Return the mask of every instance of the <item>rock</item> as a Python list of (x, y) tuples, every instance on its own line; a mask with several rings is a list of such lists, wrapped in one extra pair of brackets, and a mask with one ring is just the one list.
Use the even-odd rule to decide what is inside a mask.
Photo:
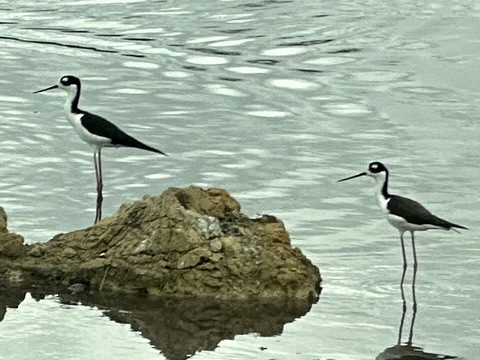
[(121, 206), (117, 213), (86, 229), (58, 235), (48, 242), (32, 246), (28, 254), (9, 263), (6, 271), (11, 273), (20, 272), (22, 281), (40, 286), (69, 286), (76, 283), (81, 283), (93, 290), (185, 297), (210, 297), (224, 299), (283, 298), (297, 299), (316, 298), (319, 293), (320, 275), (318, 269), (297, 249), (291, 247), (289, 236), (282, 222), (274, 217), (265, 215), (258, 219), (251, 219), (241, 213), (239, 203), (223, 189), (204, 189), (194, 186), (186, 188), (170, 188), (159, 196), (145, 196), (139, 201)]
[(222, 241), (218, 239), (212, 239), (214, 240), (210, 241), (210, 250), (215, 253), (217, 253), (221, 251), (223, 246)]
[(23, 239), (20, 235), (14, 234), (8, 233), (10, 234), (0, 234), (0, 256), (5, 256), (10, 258), (14, 258), (22, 256), (25, 252), (25, 248), (23, 244)]
[(47, 246), (44, 244), (35, 244), (30, 250), (27, 254), (28, 256), (35, 257), (41, 257), (44, 253)]
[(182, 269), (193, 268), (203, 263), (208, 262), (212, 254), (210, 250), (204, 247), (199, 247), (189, 252), (184, 255), (178, 260), (177, 269)]
[(26, 249), (23, 244), (24, 240), (23, 237), (17, 234), (11, 233), (7, 230), (7, 217), (4, 209), (0, 206), (0, 257), (15, 258), (25, 255)]
[(62, 257), (68, 258), (72, 258), (76, 256), (77, 254), (77, 252), (73, 249), (69, 247), (67, 247), (62, 250)]
[(198, 214), (191, 210), (185, 210), (185, 218), (187, 222), (188, 222), (199, 232), (207, 239), (209, 239), (221, 236), (222, 232), (219, 219), (212, 216), (202, 215)]
[(8, 232), (7, 227), (7, 216), (5, 211), (2, 206), (1, 208), (0, 206), (0, 233), (6, 233)]
[(85, 292), (86, 288), (87, 287), (83, 284), (79, 283), (75, 283), (70, 286), (69, 286), (67, 290), (72, 294), (79, 294)]

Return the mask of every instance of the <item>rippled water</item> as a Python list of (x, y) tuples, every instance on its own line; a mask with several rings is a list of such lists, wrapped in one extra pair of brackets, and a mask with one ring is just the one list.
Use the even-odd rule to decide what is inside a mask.
[[(398, 234), (380, 215), (372, 195), (372, 183), (367, 178), (339, 184), (335, 180), (363, 171), (371, 160), (383, 161), (391, 170), (391, 190), (424, 202), (435, 213), (471, 228), (460, 235), (452, 232), (418, 233), (417, 247), (420, 265), (417, 283), (418, 308), (412, 342), (427, 353), (447, 354), (475, 360), (480, 349), (479, 260), (478, 178), (480, 87), (478, 28), (480, 8), (475, 2), (448, 1), (290, 1), (274, 0), (186, 2), (174, 1), (83, 1), (67, 2), (1, 3), (0, 64), (4, 74), (0, 80), (0, 204), (8, 212), (10, 229), (24, 235), (29, 242), (46, 241), (55, 234), (92, 225), (94, 216), (95, 190), (91, 150), (78, 139), (63, 115), (64, 93), (31, 94), (58, 81), (61, 75), (75, 74), (84, 80), (81, 107), (102, 115), (145, 142), (170, 154), (165, 158), (132, 149), (104, 150), (105, 214), (113, 213), (122, 203), (140, 198), (144, 194), (157, 194), (171, 186), (197, 185), (227, 188), (242, 204), (246, 214), (269, 213), (284, 220), (294, 242), (321, 270), (325, 285), (321, 298), (307, 314), (286, 322), (281, 331), (270, 334), (243, 330), (220, 339), (214, 347), (189, 349), (194, 359), (388, 359), (387, 350), (396, 344), (402, 308), (398, 284), (402, 269)], [(35, 301), (28, 293), (25, 301), (10, 303), (0, 328), (0, 359), (71, 358), (73, 348), (76, 358), (153, 359), (169, 358), (163, 347), (126, 321), (105, 316), (98, 304), (65, 306), (56, 296)], [(403, 336), (405, 342), (412, 313), (408, 303)]]

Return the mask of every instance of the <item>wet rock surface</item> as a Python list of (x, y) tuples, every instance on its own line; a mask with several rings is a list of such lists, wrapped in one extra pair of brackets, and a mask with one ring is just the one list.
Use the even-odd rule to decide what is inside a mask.
[(58, 235), (47, 242), (25, 246), (21, 236), (9, 233), (6, 227), (6, 216), (0, 216), (0, 277), (5, 281), (38, 287), (62, 286), (66, 289), (75, 284), (82, 284), (86, 289), (181, 297), (206, 297), (224, 299), (280, 298), (312, 299), (318, 296), (321, 278), (318, 269), (297, 249), (291, 247), (290, 239), (282, 222), (274, 217), (266, 215), (253, 220), (241, 213), (239, 203), (223, 189), (203, 189), (199, 187), (191, 186), (187, 188), (170, 188), (159, 196), (146, 196), (139, 201), (124, 205), (113, 215), (86, 229)]

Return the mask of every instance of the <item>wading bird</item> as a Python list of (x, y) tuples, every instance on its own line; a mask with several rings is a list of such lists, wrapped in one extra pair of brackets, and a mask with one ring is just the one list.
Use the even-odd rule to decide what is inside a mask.
[(388, 192), (389, 171), (381, 162), (373, 162), (369, 164), (367, 171), (339, 180), (340, 182), (363, 176), (373, 177), (376, 182), (376, 196), (378, 204), (385, 214), (387, 219), (390, 224), (399, 230), (401, 242), (403, 258), (403, 272), (401, 282), (402, 287), (407, 266), (403, 234), (407, 231), (411, 233), (414, 261), (414, 273), (413, 284), (415, 284), (416, 273), (418, 266), (416, 254), (414, 232), (432, 229), (455, 230), (455, 228), (466, 229), (466, 227), (444, 220), (434, 215), (419, 203), (411, 199), (397, 195), (393, 195)]
[(113, 123), (99, 116), (80, 109), (78, 106), (81, 92), (81, 82), (79, 78), (74, 76), (69, 75), (60, 78), (59, 83), (33, 93), (38, 93), (55, 89), (60, 89), (66, 91), (67, 97), (64, 107), (65, 112), (68, 120), (82, 140), (91, 145), (94, 151), (94, 164), (96, 176), (97, 188), (97, 194), (96, 215), (94, 223), (98, 222), (102, 218), (103, 187), (101, 157), (101, 149), (104, 147), (131, 147), (149, 151), (164, 155), (166, 154), (137, 140), (123, 131)]

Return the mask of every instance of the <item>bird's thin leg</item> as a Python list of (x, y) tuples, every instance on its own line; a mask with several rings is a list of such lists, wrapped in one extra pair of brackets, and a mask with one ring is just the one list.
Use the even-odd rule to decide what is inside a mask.
[(409, 336), (407, 344), (411, 346), (413, 341), (413, 331), (416, 317), (417, 311), (417, 307), (416, 300), (414, 300), (414, 303), (412, 316), (409, 333)]
[(94, 162), (96, 179), (97, 191), (96, 213), (94, 224), (98, 222), (101, 218), (101, 210), (103, 198), (102, 193), (103, 184), (102, 186), (101, 168), (101, 164), (100, 151), (98, 151), (98, 157), (97, 155), (97, 151), (94, 151)]
[(402, 314), (399, 327), (398, 334), (398, 338), (397, 345), (401, 345), (404, 322), (406, 314), (406, 302), (403, 290), (403, 285), (401, 288), (402, 299), (403, 301)]
[(417, 307), (416, 294), (415, 290), (416, 282), (416, 276), (418, 268), (418, 264), (417, 260), (415, 244), (414, 232), (412, 231), (411, 233), (414, 262), (413, 276), (412, 285), (413, 305), (413, 310), (415, 314)]
[(98, 170), (97, 155), (96, 151), (94, 151), (93, 156), (95, 172), (96, 183), (97, 191), (97, 200), (96, 213), (95, 217), (94, 224), (98, 221), (98, 185), (99, 181), (98, 176)]
[(403, 287), (406, 271), (407, 267), (407, 263), (405, 249), (403, 234), (403, 231), (400, 235), (401, 241), (402, 250), (403, 262), (403, 270), (400, 284), (401, 290), (402, 298), (404, 301), (404, 305), (405, 303), (405, 301)]
[(97, 191), (97, 220), (95, 221), (100, 221), (102, 217), (102, 213), (103, 193), (103, 180), (102, 175), (101, 154), (101, 149), (98, 149), (98, 170)]

